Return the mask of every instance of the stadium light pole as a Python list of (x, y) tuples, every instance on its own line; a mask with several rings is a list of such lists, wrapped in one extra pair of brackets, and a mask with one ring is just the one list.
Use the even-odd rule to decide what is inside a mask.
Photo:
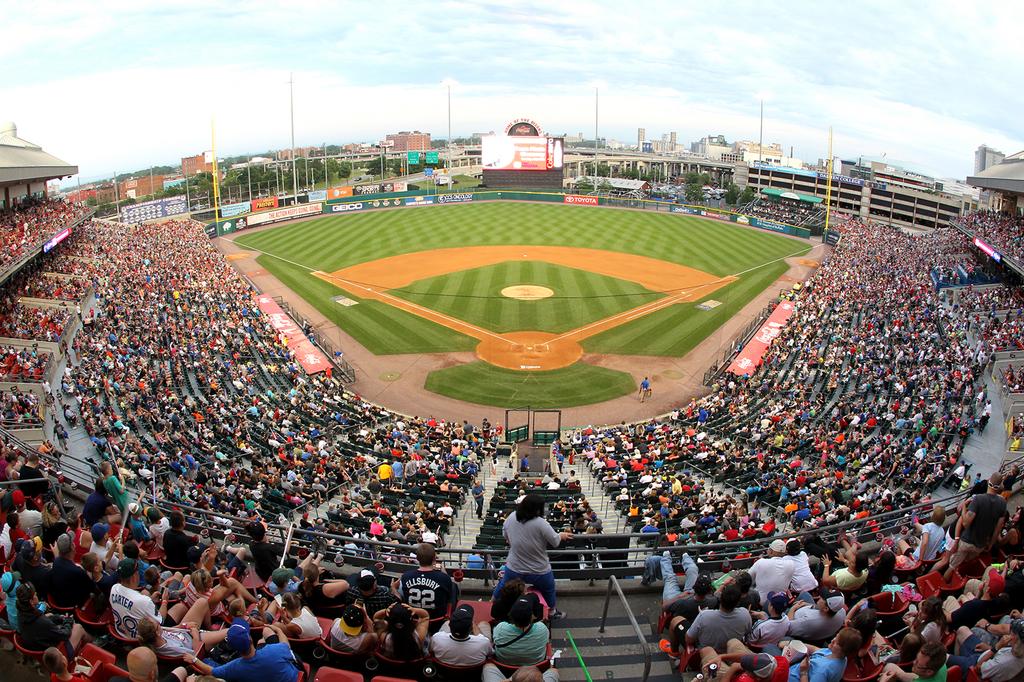
[(188, 179), (188, 175), (184, 171), (183, 167), (183, 172), (185, 188), (187, 213), (191, 213), (191, 206), (189, 194)]
[(113, 181), (114, 186), (115, 198), (115, 209), (119, 220), (120, 219), (119, 210), (119, 201), (118, 174), (116, 170), (115, 171)]
[(595, 190), (597, 190), (598, 162), (598, 130), (599, 98), (599, 88), (595, 86), (595, 119), (594, 166), (594, 180)]
[(252, 199), (251, 172), (251, 157), (247, 161), (246, 166), (247, 170), (247, 174), (248, 196), (250, 203)]
[(290, 102), (291, 138), (291, 156), (293, 176), (293, 202), (297, 203), (297, 184), (296, 161), (294, 130), (294, 105), (293, 76), (291, 72), (289, 76)]
[[(451, 178), (451, 169), (452, 165), (451, 160), (452, 151), (451, 102), (451, 96), (452, 86), (458, 84), (455, 80), (450, 78), (446, 78), (440, 83), (447, 88), (447, 110), (448, 130), (446, 144), (447, 150), (446, 159), (446, 163), (449, 179)], [(449, 183), (449, 188), (452, 186)]]

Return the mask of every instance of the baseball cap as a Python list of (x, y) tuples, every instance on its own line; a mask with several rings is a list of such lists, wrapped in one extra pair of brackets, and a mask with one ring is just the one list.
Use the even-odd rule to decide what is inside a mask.
[(20, 552), (21, 557), (26, 560), (31, 560), (35, 557), (37, 550), (35, 543), (30, 540), (22, 544)]
[(845, 599), (841, 594), (835, 591), (825, 588), (820, 590), (820, 596), (826, 603), (831, 612), (835, 613), (845, 607)]
[(472, 607), (466, 604), (457, 607), (449, 619), (450, 631), (452, 636), (458, 639), (464, 639), (469, 636), (472, 631), (473, 622), (475, 613)]
[(695, 594), (705, 596), (712, 593), (714, 590), (713, 582), (710, 575), (704, 573), (700, 573), (695, 581), (693, 590)]
[(138, 566), (136, 560), (132, 558), (124, 558), (119, 562), (116, 570), (119, 580), (124, 580), (129, 578), (134, 574), (138, 574)]
[(995, 597), (1001, 595), (1005, 590), (1005, 578), (995, 569), (990, 569), (988, 573), (988, 584), (990, 596)]
[(773, 552), (782, 554), (786, 553), (786, 542), (779, 537), (771, 542), (769, 546), (769, 550)]
[(25, 501), (25, 497), (24, 492), (19, 489), (15, 489), (12, 493), (12, 501), (15, 507), (22, 505)]
[(288, 584), (288, 583), (294, 575), (294, 573), (291, 569), (280, 567), (272, 571), (271, 581), (279, 587), (282, 588)]
[(773, 591), (768, 593), (768, 601), (775, 610), (779, 612), (784, 612), (789, 603), (789, 596), (787, 593), (779, 591)]
[(16, 572), (5, 572), (0, 578), (0, 589), (9, 594), (15, 589), (20, 580), (20, 573)]
[(90, 531), (94, 541), (98, 543), (106, 536), (110, 529), (110, 525), (103, 523), (96, 523), (91, 527)]
[(530, 600), (520, 596), (513, 604), (509, 611), (509, 620), (514, 623), (523, 623), (532, 621), (533, 615), (533, 606)]
[(247, 654), (252, 646), (252, 642), (250, 634), (250, 626), (243, 618), (236, 618), (232, 623), (228, 630), (226, 641), (229, 647), (238, 653)]
[(364, 624), (364, 614), (362, 610), (354, 604), (349, 604), (345, 609), (339, 621), (340, 628), (346, 635), (353, 636), (359, 635)]
[(366, 590), (373, 589), (376, 585), (376, 577), (374, 573), (368, 569), (362, 569), (358, 578), (357, 585), (360, 590)]
[(750, 673), (755, 677), (763, 679), (771, 678), (776, 669), (776, 660), (770, 655), (762, 653), (761, 654), (745, 655), (741, 657), (740, 662), (741, 668), (745, 671)]
[(1024, 640), (1024, 619), (1019, 618), (1011, 621), (1010, 628), (1010, 633), (1016, 635), (1020, 639)]
[(133, 502), (128, 505), (128, 510), (131, 515), (135, 515), (139, 514), (141, 508), (138, 502)]

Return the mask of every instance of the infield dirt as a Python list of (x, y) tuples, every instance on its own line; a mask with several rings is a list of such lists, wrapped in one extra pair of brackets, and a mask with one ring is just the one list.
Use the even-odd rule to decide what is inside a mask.
[[(736, 279), (732, 277), (720, 277), (689, 267), (649, 257), (595, 249), (552, 246), (512, 246), (504, 245), (438, 249), (404, 254), (362, 263), (329, 273), (314, 271), (314, 275), (360, 298), (376, 300), (401, 309), (479, 340), (476, 353), (480, 359), (503, 368), (527, 371), (551, 370), (568, 366), (579, 360), (583, 353), (580, 341), (672, 305), (699, 300)], [(580, 269), (637, 283), (652, 291), (666, 294), (661, 298), (558, 335), (540, 331), (527, 330), (498, 334), (391, 294), (390, 290), (406, 287), (416, 281), (460, 271), (515, 260), (538, 261)]]

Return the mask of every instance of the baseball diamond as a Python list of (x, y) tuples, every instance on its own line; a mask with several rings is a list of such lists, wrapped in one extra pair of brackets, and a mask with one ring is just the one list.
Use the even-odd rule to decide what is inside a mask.
[[(632, 392), (645, 370), (601, 368), (602, 358), (618, 355), (682, 357), (788, 269), (785, 259), (809, 252), (805, 241), (689, 216), (654, 214), (636, 211), (502, 202), (437, 206), (419, 211), (397, 209), (332, 216), (237, 237), (236, 244), (255, 253), (259, 264), (374, 354), (470, 353), (479, 362), (473, 379), (493, 373), (494, 393), (469, 388), (457, 368), (470, 360), (449, 362), (431, 371), (426, 390), (485, 404), (508, 405), (511, 397), (496, 388), (519, 380), (514, 401), (574, 405), (598, 402)], [(625, 375), (613, 381), (586, 382), (587, 375), (597, 370)], [(557, 371), (572, 367), (575, 381), (567, 383)], [(708, 309), (698, 309), (699, 302), (713, 298), (722, 304)], [(334, 302), (339, 296), (358, 303), (347, 307)]]

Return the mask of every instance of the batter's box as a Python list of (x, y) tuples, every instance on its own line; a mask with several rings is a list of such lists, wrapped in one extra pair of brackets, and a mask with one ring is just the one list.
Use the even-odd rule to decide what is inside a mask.
[(358, 304), (358, 302), (344, 296), (337, 296), (332, 299), (336, 303), (345, 307), (350, 307), (354, 306)]

